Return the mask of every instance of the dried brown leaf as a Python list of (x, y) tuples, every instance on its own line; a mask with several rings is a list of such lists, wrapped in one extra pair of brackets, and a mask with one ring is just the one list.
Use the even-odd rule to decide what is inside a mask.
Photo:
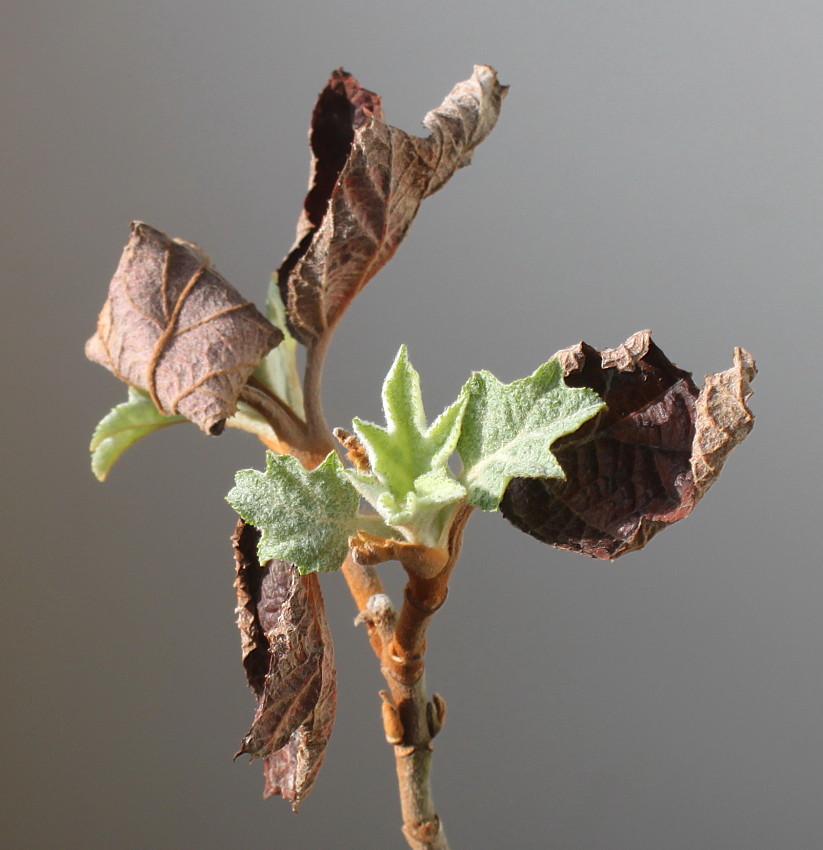
[(734, 352), (734, 363), (731, 369), (707, 377), (697, 400), (696, 432), (692, 460), (692, 468), (697, 498), (701, 498), (717, 478), (728, 456), (753, 428), (754, 418), (747, 405), (752, 393), (750, 384), (757, 372), (754, 358), (744, 349), (736, 348)]
[(309, 134), (309, 143), (312, 154), (308, 191), (297, 227), (295, 242), (278, 270), (278, 277), (284, 302), (287, 296), (285, 285), (293, 268), (306, 251), (327, 210), (332, 193), (349, 154), (356, 130), (364, 124), (371, 115), (382, 121), (382, 106), (378, 95), (361, 87), (358, 81), (340, 67), (332, 73), (325, 87), (319, 95), (312, 116)]
[(282, 340), (282, 335), (211, 266), (208, 258), (197, 245), (173, 239), (143, 223), (136, 221), (109, 289), (109, 296), (98, 319), (97, 332), (86, 344), (86, 356), (108, 368), (119, 379), (150, 394), (158, 410), (165, 415), (182, 414), (208, 433), (220, 434), (226, 420), (235, 412), (239, 392), (264, 356)]
[[(495, 71), (487, 66), (475, 66), (472, 78), (457, 85), (438, 108), (428, 113), (422, 122), (431, 135), (426, 138), (417, 137), (383, 123), (375, 107), (376, 95), (370, 101), (355, 83), (347, 97), (363, 99), (365, 108), (349, 108), (354, 121), (364, 118), (362, 126), (357, 127), (346, 158), (319, 222), (305, 212), (299, 225), (297, 243), (279, 271), (279, 281), (293, 332), (305, 345), (322, 336), (337, 323), (353, 298), (393, 255), (405, 235), (423, 199), (443, 186), (456, 170), (470, 162), (473, 151), (495, 126), (506, 88), (499, 84)], [(318, 190), (318, 200), (326, 197)]]
[[(324, 653), (320, 673), (321, 684), (318, 698), (313, 710), (309, 716), (292, 735), (287, 745), (264, 759), (265, 797), (279, 795), (290, 802), (295, 812), (313, 787), (321, 767), (332, 731), (336, 706), (336, 683), (333, 653), (331, 639), (324, 616), (323, 618), (328, 650)], [(316, 594), (322, 609), (318, 574), (313, 573), (302, 577), (309, 586), (311, 595)]]
[(750, 392), (748, 381), (754, 374), (754, 363), (746, 352), (736, 353), (736, 368), (709, 378), (700, 395), (689, 373), (679, 370), (652, 341), (649, 330), (635, 334), (618, 348), (599, 352), (583, 343), (558, 353), (567, 385), (595, 389), (604, 399), (608, 408), (573, 434), (556, 441), (551, 448), (565, 472), (566, 479), (515, 479), (506, 491), (500, 510), (514, 525), (548, 544), (608, 560), (641, 548), (660, 530), (690, 514), (731, 450), (751, 428), (753, 419), (745, 404)]
[(264, 758), (265, 796), (279, 794), (290, 801), (295, 809), (310, 790), (319, 770), (332, 729), (336, 699), (336, 686), (333, 648), (318, 580), (315, 574), (301, 576), (293, 565), (275, 559), (261, 568), (257, 559), (258, 530), (240, 520), (232, 538), (235, 554), (238, 625), (240, 629), (244, 665), (249, 683), (258, 701), (252, 728), (244, 738), (239, 753)]

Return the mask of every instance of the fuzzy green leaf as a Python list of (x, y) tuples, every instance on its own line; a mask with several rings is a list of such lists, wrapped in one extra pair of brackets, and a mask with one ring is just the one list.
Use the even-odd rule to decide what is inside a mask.
[(466, 399), (461, 397), (447, 409), (428, 428), (422, 401), (419, 376), (408, 361), (406, 347), (402, 346), (383, 385), (383, 406), (387, 424), (386, 428), (356, 419), (353, 424), (356, 433), (368, 453), (372, 474), (348, 470), (349, 476), (360, 494), (367, 499), (386, 522), (401, 531), (407, 540), (431, 546), (443, 545), (449, 518), (456, 506), (467, 494), (448, 468), (448, 460), (457, 446)]
[(604, 407), (602, 400), (591, 390), (566, 387), (558, 361), (552, 360), (542, 366), (531, 376), (505, 385), (488, 372), (476, 372), (464, 386), (467, 402), (462, 431), (457, 448), (464, 466), (461, 480), (467, 487), (469, 504), (487, 511), (497, 510), (505, 490), (512, 478), (564, 478), (564, 473), (549, 449), (554, 440), (574, 431)]
[(301, 573), (338, 570), (348, 551), (348, 538), (358, 527), (357, 511), (359, 496), (347, 478), (337, 455), (332, 451), (316, 469), (306, 470), (294, 457), (267, 452), (266, 471), (242, 470), (236, 474), (236, 485), (227, 496), (227, 500), (243, 519), (261, 531), (258, 553), (260, 564), (275, 558), (294, 563)]
[(90, 446), (92, 472), (101, 481), (105, 480), (111, 468), (125, 450), (138, 440), (156, 430), (187, 421), (186, 417), (178, 415), (166, 416), (159, 413), (148, 394), (133, 387), (129, 387), (127, 401), (116, 406), (100, 421), (93, 434)]

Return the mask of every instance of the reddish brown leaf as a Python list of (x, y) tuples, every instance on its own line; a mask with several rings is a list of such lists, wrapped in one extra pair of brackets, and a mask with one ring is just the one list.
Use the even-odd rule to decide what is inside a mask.
[(208, 433), (220, 434), (226, 419), (234, 413), (240, 391), (263, 357), (282, 340), (282, 335), (211, 266), (209, 260), (197, 245), (173, 239), (143, 223), (134, 222), (131, 236), (109, 288), (109, 296), (98, 319), (97, 331), (86, 345), (86, 356), (110, 369), (119, 379), (150, 394), (159, 411), (164, 415), (183, 414)]
[[(603, 397), (608, 408), (573, 434), (556, 441), (551, 448), (565, 472), (566, 479), (516, 479), (508, 487), (500, 509), (514, 525), (546, 543), (606, 560), (643, 547), (657, 532), (688, 515), (708, 486), (709, 472), (692, 473), (696, 457), (711, 457), (699, 466), (713, 471), (712, 481), (729, 452), (751, 428), (752, 418), (745, 404), (754, 365), (747, 353), (735, 355), (741, 364), (727, 373), (709, 378), (700, 395), (690, 375), (674, 366), (651, 340), (650, 331), (635, 334), (618, 348), (599, 352), (584, 343), (557, 353), (568, 385), (593, 389)], [(709, 446), (719, 446), (715, 455)]]
[(308, 793), (319, 771), (332, 728), (336, 701), (336, 688), (333, 649), (318, 579), (315, 574), (300, 576), (293, 565), (275, 559), (261, 568), (256, 555), (259, 531), (240, 520), (232, 539), (235, 553), (238, 624), (241, 634), (243, 661), (249, 683), (259, 702), (252, 727), (244, 738), (239, 753), (264, 758), (265, 796), (279, 794), (290, 801), (295, 809)]
[(443, 186), (456, 170), (470, 162), (473, 151), (494, 127), (506, 89), (489, 66), (476, 66), (471, 79), (457, 85), (438, 108), (428, 113), (423, 122), (432, 135), (422, 139), (382, 123), (378, 112), (379, 100), (349, 78), (345, 95), (349, 103), (334, 116), (349, 114), (356, 127), (341, 171), (334, 172), (348, 135), (339, 127), (329, 160), (336, 163), (322, 172), (327, 179), (333, 172), (336, 180), (329, 198), (316, 179), (320, 172), (319, 161), (312, 181), (317, 195), (309, 211), (309, 198), (298, 228), (297, 242), (280, 271), (279, 280), (293, 333), (306, 345), (334, 327), (353, 298), (393, 255), (415, 216), (422, 200)]
[(290, 273), (306, 251), (327, 210), (329, 201), (338, 178), (347, 160), (356, 129), (360, 128), (372, 114), (380, 121), (383, 117), (380, 96), (363, 88), (353, 76), (340, 68), (333, 72), (319, 96), (312, 115), (309, 137), (312, 159), (310, 168), (309, 189), (297, 227), (295, 243), (278, 270), (278, 280), (284, 302), (288, 300), (286, 286)]
[[(287, 745), (264, 760), (265, 796), (279, 795), (290, 802), (295, 812), (311, 790), (321, 767), (332, 731), (336, 706), (336, 684), (334, 662), (331, 639), (323, 618), (328, 644), (321, 666), (321, 684), (318, 699), (311, 714), (292, 735)], [(311, 593), (316, 593), (322, 609), (322, 598), (320, 594), (319, 579), (316, 572), (303, 577), (311, 589)]]

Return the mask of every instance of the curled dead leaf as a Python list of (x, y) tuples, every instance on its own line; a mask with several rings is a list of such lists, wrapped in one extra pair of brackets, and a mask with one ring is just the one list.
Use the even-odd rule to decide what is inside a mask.
[(208, 258), (197, 245), (173, 239), (143, 223), (136, 221), (109, 289), (109, 295), (98, 320), (96, 334), (86, 343), (86, 355), (111, 371), (119, 379), (150, 394), (158, 410), (165, 415), (181, 414), (194, 422), (209, 434), (221, 434), (226, 419), (234, 414), (241, 389), (265, 355), (283, 339), (281, 334), (211, 266)]
[[(382, 123), (379, 98), (342, 71), (335, 72), (321, 95), (313, 117), (311, 137), (314, 157), (310, 192), (298, 226), (297, 241), (277, 274), (292, 331), (305, 345), (322, 336), (335, 326), (354, 297), (394, 254), (416, 214), (422, 200), (442, 187), (457, 169), (469, 163), (474, 150), (495, 126), (507, 88), (500, 85), (493, 68), (476, 65), (472, 77), (456, 86), (440, 106), (428, 113), (422, 122), (431, 135), (423, 139)], [(327, 157), (320, 154), (314, 142), (327, 120), (336, 128)], [(353, 131), (350, 141), (342, 120), (348, 113)], [(337, 171), (344, 149), (347, 155)]]
[(249, 684), (258, 701), (252, 727), (243, 740), (239, 753), (264, 758), (265, 796), (280, 795), (291, 802), (295, 810), (311, 789), (321, 765), (332, 729), (336, 702), (336, 684), (333, 649), (317, 574), (301, 576), (295, 567), (287, 562), (274, 560), (261, 567), (257, 558), (259, 531), (240, 520), (232, 538), (235, 556), (238, 625), (241, 633), (243, 662)]
[(501, 512), (518, 528), (551, 545), (607, 560), (644, 547), (658, 531), (690, 514), (717, 475), (730, 450), (752, 429), (753, 417), (746, 404), (751, 392), (749, 383), (755, 372), (753, 359), (738, 348), (732, 370), (709, 377), (700, 393), (688, 373), (677, 368), (652, 341), (650, 331), (641, 331), (617, 348), (598, 351), (584, 343), (558, 352), (567, 385), (595, 389), (605, 400), (608, 408), (575, 432), (553, 443), (552, 449), (565, 473), (566, 479), (514, 479), (501, 502)]
[(753, 428), (754, 417), (746, 404), (753, 393), (750, 384), (757, 372), (755, 361), (745, 349), (736, 348), (734, 352), (734, 364), (729, 370), (706, 377), (704, 385), (697, 400), (696, 434), (693, 446), (692, 468), (697, 498), (701, 498), (717, 478), (723, 465), (731, 452)]

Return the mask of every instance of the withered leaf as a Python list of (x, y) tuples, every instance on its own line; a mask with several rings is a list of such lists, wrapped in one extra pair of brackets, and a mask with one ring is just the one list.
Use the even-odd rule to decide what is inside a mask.
[[(442, 187), (457, 169), (469, 163), (473, 152), (495, 126), (506, 88), (500, 85), (493, 68), (476, 65), (472, 77), (456, 86), (440, 106), (427, 114), (422, 122), (431, 135), (421, 139), (382, 122), (379, 99), (342, 72), (336, 72), (321, 97), (313, 119), (312, 140), (315, 157), (311, 190), (298, 226), (297, 242), (277, 274), (292, 331), (306, 345), (335, 326), (353, 298), (394, 254), (416, 214), (422, 200)], [(319, 152), (313, 141), (326, 120), (334, 129), (327, 151)], [(349, 115), (354, 131), (350, 143), (343, 119)], [(344, 149), (346, 154), (345, 163), (337, 170)]]
[(731, 451), (743, 440), (753, 427), (754, 417), (746, 404), (753, 393), (750, 384), (757, 372), (754, 360), (746, 350), (737, 347), (734, 352), (734, 364), (729, 370), (706, 377), (704, 385), (697, 400), (696, 434), (693, 446), (692, 467), (697, 499), (701, 497), (715, 481)]
[[(284, 747), (264, 759), (264, 774), (265, 780), (264, 797), (278, 795), (289, 801), (295, 812), (313, 787), (322, 764), (333, 727), (336, 705), (336, 685), (334, 665), (330, 641), (329, 650), (324, 657), (321, 669), (321, 684), (319, 696), (312, 713), (297, 729)], [(311, 582), (319, 593), (319, 579), (316, 572), (303, 577)]]
[(172, 238), (141, 222), (133, 222), (131, 235), (109, 288), (109, 296), (99, 316), (96, 334), (86, 343), (86, 356), (111, 370), (121, 381), (148, 392), (160, 413), (168, 416), (181, 413), (209, 434), (221, 434), (226, 419), (235, 412), (240, 391), (264, 356), (282, 340), (282, 335), (210, 265), (210, 261), (198, 246)]
[(598, 351), (584, 343), (558, 352), (567, 385), (595, 389), (607, 403), (607, 409), (573, 433), (554, 442), (553, 449), (567, 479), (515, 479), (506, 491), (500, 510), (516, 526), (550, 545), (609, 560), (644, 546), (657, 532), (690, 514), (716, 475), (729, 452), (751, 429), (753, 418), (746, 405), (755, 366), (750, 356), (738, 349), (735, 369), (710, 377), (700, 394), (689, 373), (674, 366), (651, 340), (651, 332), (642, 330), (616, 349)]
[(295, 243), (278, 270), (277, 274), (284, 303), (287, 299), (286, 283), (293, 268), (306, 251), (327, 210), (334, 187), (349, 155), (356, 130), (373, 114), (379, 121), (383, 118), (381, 102), (378, 95), (361, 87), (358, 81), (340, 67), (332, 73), (325, 87), (319, 95), (312, 116), (309, 134), (309, 143), (312, 154), (309, 179), (309, 188), (297, 226)]
[(295, 809), (310, 790), (320, 768), (332, 728), (336, 701), (336, 686), (333, 649), (318, 579), (315, 574), (301, 576), (292, 564), (274, 559), (261, 568), (257, 558), (258, 530), (240, 520), (232, 539), (235, 554), (238, 625), (240, 629), (243, 659), (247, 677), (258, 703), (252, 727), (244, 738), (238, 755), (246, 753), (264, 759), (265, 796), (278, 794), (289, 800)]

